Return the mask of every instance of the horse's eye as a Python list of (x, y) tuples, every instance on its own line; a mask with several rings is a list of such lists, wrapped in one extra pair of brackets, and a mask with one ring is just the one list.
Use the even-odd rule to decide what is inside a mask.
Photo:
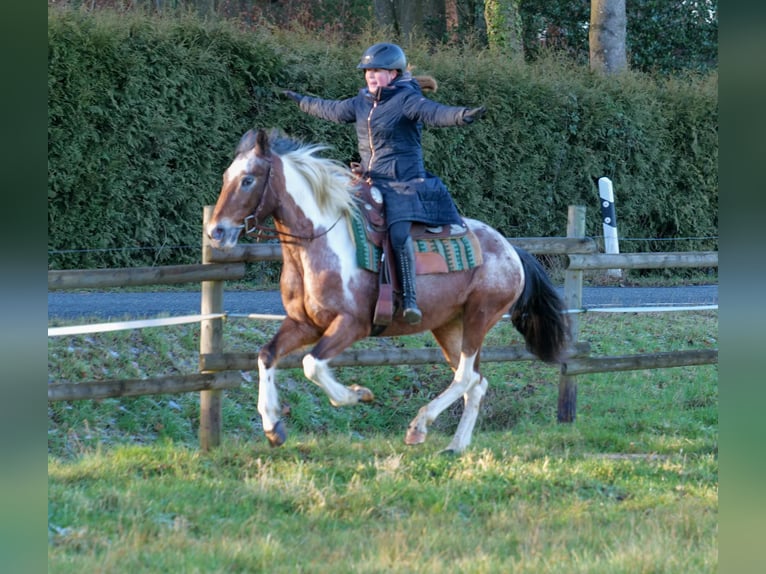
[(255, 182), (255, 178), (251, 175), (247, 175), (242, 178), (241, 183), (241, 188), (246, 189), (250, 188), (254, 183)]

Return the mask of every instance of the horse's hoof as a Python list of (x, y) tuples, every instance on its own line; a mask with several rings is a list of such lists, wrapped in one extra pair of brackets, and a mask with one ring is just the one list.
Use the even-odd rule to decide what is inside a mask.
[(350, 390), (356, 393), (360, 402), (364, 402), (369, 403), (374, 401), (374, 394), (368, 389), (359, 385), (355, 384), (349, 387)]
[(447, 448), (442, 450), (439, 454), (442, 456), (451, 458), (456, 457), (460, 454), (457, 450), (451, 448)]
[(405, 438), (405, 444), (410, 445), (410, 446), (424, 443), (426, 439), (426, 433), (418, 430), (414, 427), (408, 429)]
[(272, 430), (264, 432), (268, 440), (271, 447), (278, 447), (284, 444), (287, 438), (287, 434), (285, 426), (283, 422), (280, 419), (275, 425)]

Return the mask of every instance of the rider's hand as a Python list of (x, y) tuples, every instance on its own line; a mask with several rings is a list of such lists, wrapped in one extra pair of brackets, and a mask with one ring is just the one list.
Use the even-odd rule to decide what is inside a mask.
[(486, 108), (483, 106), (475, 108), (467, 109), (463, 112), (462, 120), (463, 124), (470, 124), (479, 119), (486, 113)]
[(304, 96), (293, 91), (289, 90), (285, 90), (281, 93), (287, 97), (298, 103), (300, 103)]

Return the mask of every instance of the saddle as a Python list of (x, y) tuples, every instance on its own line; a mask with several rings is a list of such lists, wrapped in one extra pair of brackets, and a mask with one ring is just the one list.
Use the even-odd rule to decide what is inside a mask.
[[(393, 291), (399, 291), (399, 280), (395, 269), (391, 245), (388, 236), (383, 196), (379, 189), (360, 177), (353, 181), (353, 193), (358, 210), (352, 219), (352, 236), (356, 242), (357, 257), (360, 267), (379, 273), (378, 298), (373, 323), (384, 327), (391, 323), (394, 311)], [(466, 225), (453, 225), (430, 226), (423, 223), (413, 222), (411, 230), (416, 262), (416, 275), (468, 270), (482, 263), (481, 249), (477, 239)]]

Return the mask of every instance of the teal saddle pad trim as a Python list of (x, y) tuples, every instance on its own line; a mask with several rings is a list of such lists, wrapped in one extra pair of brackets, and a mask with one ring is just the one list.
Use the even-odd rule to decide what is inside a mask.
[[(482, 263), (477, 255), (469, 234), (456, 237), (441, 239), (415, 239), (414, 244), (415, 251), (423, 253), (437, 253), (445, 259), (449, 271), (461, 271), (473, 268)], [(382, 250), (368, 239), (365, 227), (366, 223), (358, 210), (352, 210), (350, 221), (352, 236), (355, 243), (357, 260), (359, 267), (378, 273), (380, 269)]]

